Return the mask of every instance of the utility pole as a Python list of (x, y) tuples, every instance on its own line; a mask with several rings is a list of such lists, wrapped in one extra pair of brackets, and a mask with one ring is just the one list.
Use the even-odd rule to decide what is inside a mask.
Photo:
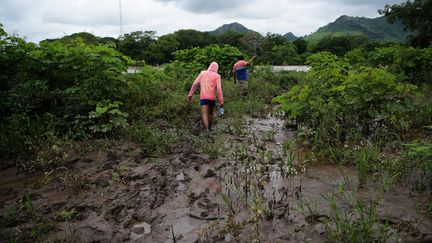
[(119, 0), (119, 10), (120, 26), (120, 36), (121, 36), (123, 32), (123, 28), (122, 24), (123, 26), (122, 16), (121, 1), (122, 0)]

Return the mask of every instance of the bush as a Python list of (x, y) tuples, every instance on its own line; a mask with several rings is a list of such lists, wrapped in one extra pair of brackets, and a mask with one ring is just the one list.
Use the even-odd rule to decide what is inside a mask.
[(176, 143), (176, 138), (169, 132), (165, 132), (158, 129), (150, 127), (144, 124), (138, 124), (128, 129), (128, 133), (130, 137), (141, 145), (142, 154), (151, 157), (164, 154), (171, 152), (174, 147)]
[(415, 94), (417, 87), (411, 84), (396, 82), (396, 76), (383, 69), (366, 67), (354, 68), (344, 61), (329, 53), (320, 53), (310, 57), (309, 62), (312, 68), (306, 76), (304, 81), (292, 88), (289, 92), (274, 99), (274, 101), (281, 104), (280, 108), (286, 112), (289, 119), (313, 129), (312, 136), (321, 143), (334, 142), (345, 138), (354, 131), (358, 131), (364, 135), (371, 135), (383, 128), (395, 131), (401, 131), (409, 129), (415, 122), (413, 117)]
[(397, 45), (395, 46), (385, 47), (376, 49), (375, 51), (370, 53), (369, 57), (369, 61), (372, 65), (386, 67), (391, 72), (400, 76), (401, 79), (415, 84), (426, 83), (432, 83), (432, 48), (417, 49), (412, 47), (406, 47)]
[[(230, 73), (233, 65), (236, 61), (238, 56), (243, 56), (243, 54), (238, 48), (227, 45), (221, 46), (215, 45), (211, 45), (206, 47), (200, 48), (195, 48), (183, 50), (176, 51), (174, 54), (175, 60), (180, 62), (187, 63), (191, 63), (194, 65), (200, 65), (201, 69), (206, 69), (212, 61), (219, 63), (219, 72), (222, 77), (230, 77)], [(200, 72), (195, 72), (197, 76)]]

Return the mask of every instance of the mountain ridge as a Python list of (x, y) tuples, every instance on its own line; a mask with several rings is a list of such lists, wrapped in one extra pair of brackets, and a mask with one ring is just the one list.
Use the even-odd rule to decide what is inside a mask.
[[(410, 33), (404, 31), (404, 26), (399, 20), (392, 24), (388, 23), (385, 17), (383, 16), (375, 18), (359, 17), (343, 15), (326, 25), (319, 28), (314, 32), (301, 38), (303, 38), (308, 41), (315, 42), (323, 38), (330, 37), (350, 36), (357, 35), (363, 35), (374, 41), (387, 42), (405, 42), (406, 38)], [(241, 33), (254, 32), (259, 33), (248, 28), (237, 22), (234, 22), (229, 24), (225, 24), (212, 31), (207, 32), (214, 35), (219, 35), (229, 31), (232, 31)], [(281, 35), (290, 41), (294, 41), (298, 37), (291, 32), (286, 32), (288, 33)]]
[(355, 35), (363, 35), (374, 41), (389, 42), (387, 41), (396, 42), (404, 42), (409, 33), (404, 31), (404, 26), (399, 20), (393, 24), (388, 23), (385, 17), (383, 16), (375, 18), (357, 17), (342, 15), (334, 21), (329, 23), (326, 25), (321, 27), (316, 31), (311, 34), (304, 37), (305, 40), (314, 42), (326, 37), (350, 36)]

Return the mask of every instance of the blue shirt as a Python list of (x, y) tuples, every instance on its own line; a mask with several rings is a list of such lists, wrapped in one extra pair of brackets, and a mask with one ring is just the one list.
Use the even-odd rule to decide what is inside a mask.
[(244, 81), (248, 81), (248, 71), (246, 66), (242, 67), (239, 67), (235, 69), (236, 75), (237, 80)]

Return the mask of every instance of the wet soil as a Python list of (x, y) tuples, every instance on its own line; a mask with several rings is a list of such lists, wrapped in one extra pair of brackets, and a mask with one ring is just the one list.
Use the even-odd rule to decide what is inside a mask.
[[(410, 185), (398, 184), (383, 190), (381, 181), (373, 179), (373, 175), (368, 175), (367, 183), (360, 190), (355, 167), (318, 163), (307, 157), (305, 151), (294, 146), (295, 133), (285, 127), (282, 119), (270, 116), (264, 118), (246, 118), (239, 120), (219, 119), (213, 136), (197, 135), (205, 145), (196, 148), (189, 139), (183, 139), (173, 153), (155, 158), (143, 157), (137, 144), (124, 143), (105, 151), (98, 151), (83, 155), (70, 150), (66, 166), (38, 176), (17, 175), (15, 167), (0, 172), (0, 217), (2, 224), (0, 242), (6, 242), (15, 237), (22, 240), (36, 238), (34, 228), (42, 223), (44, 231), (40, 235), (42, 241), (114, 242), (251, 242), (255, 240), (263, 242), (325, 242), (328, 238), (327, 222), (332, 213), (328, 197), (333, 194), (339, 210), (348, 212), (353, 209), (352, 198), (365, 203), (375, 202), (377, 219), (388, 225), (391, 236), (388, 241), (427, 241), (432, 239), (432, 217), (418, 208), (418, 204), (427, 200), (425, 196), (412, 190)], [(287, 141), (291, 141), (293, 163), (289, 163), (283, 147), (287, 145)]]

